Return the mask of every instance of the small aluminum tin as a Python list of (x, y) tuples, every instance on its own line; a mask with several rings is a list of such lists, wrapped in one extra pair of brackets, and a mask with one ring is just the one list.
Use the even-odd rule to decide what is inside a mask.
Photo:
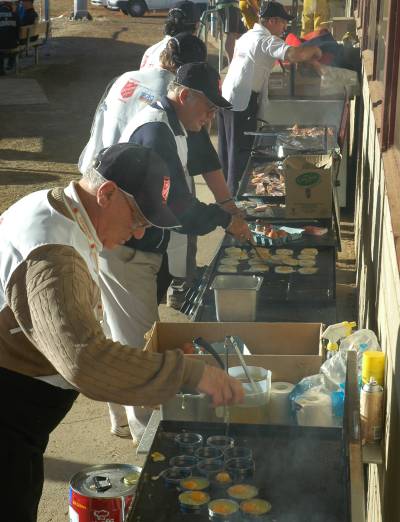
[(258, 488), (252, 485), (248, 484), (236, 484), (227, 489), (228, 496), (235, 500), (248, 500), (257, 496), (258, 492)]
[[(202, 491), (209, 488), (210, 484), (209, 480), (203, 476), (196, 476), (192, 475), (192, 476), (182, 479), (179, 483), (180, 488), (185, 491)], [(197, 484), (195, 486), (191, 484)]]

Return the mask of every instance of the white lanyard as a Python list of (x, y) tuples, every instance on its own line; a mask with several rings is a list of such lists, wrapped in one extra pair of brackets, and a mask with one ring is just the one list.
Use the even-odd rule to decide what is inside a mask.
[[(67, 208), (72, 218), (78, 225), (84, 234), (88, 241), (90, 252), (90, 256), (93, 262), (93, 266), (99, 282), (100, 279), (99, 272), (99, 259), (98, 252), (96, 246), (96, 241), (78, 206), (74, 204), (73, 200), (66, 196), (63, 190), (62, 197), (63, 201)], [(101, 323), (103, 322), (103, 306), (101, 300), (101, 292), (99, 302), (96, 306), (94, 312), (97, 320)]]

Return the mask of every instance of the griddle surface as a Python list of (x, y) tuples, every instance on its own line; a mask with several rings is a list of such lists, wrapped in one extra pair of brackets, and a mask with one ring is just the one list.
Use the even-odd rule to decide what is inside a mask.
[[(231, 424), (229, 434), (240, 444), (252, 448), (256, 467), (255, 475), (252, 482), (259, 488), (259, 496), (271, 502), (272, 510), (267, 521), (282, 522), (348, 522), (347, 467), (341, 429)], [(136, 498), (128, 518), (128, 522), (170, 522), (209, 521), (207, 512), (195, 515), (181, 513), (178, 504), (178, 490), (166, 488), (163, 478), (154, 481), (150, 478), (167, 467), (167, 463), (153, 463), (149, 457), (145, 464), (138, 487)], [(169, 458), (179, 453), (173, 439), (175, 434), (184, 431), (193, 431), (201, 434), (205, 437), (218, 434), (224, 434), (222, 426), (210, 423), (194, 423), (167, 421), (161, 421), (150, 452), (159, 451)]]

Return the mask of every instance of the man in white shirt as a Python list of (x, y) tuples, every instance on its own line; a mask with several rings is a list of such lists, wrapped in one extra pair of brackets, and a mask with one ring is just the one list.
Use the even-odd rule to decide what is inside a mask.
[(265, 119), (261, 111), (268, 96), (268, 81), (270, 73), (276, 60), (284, 60), (293, 63), (308, 61), (312, 62), (320, 59), (321, 55), (320, 49), (314, 46), (302, 47), (292, 47), (286, 44), (280, 37), (286, 29), (288, 21), (293, 19), (279, 2), (268, 2), (260, 6), (259, 23), (237, 40), (233, 59), (229, 67), (222, 89), (222, 94), (232, 105), (232, 111), (220, 111), (218, 116), (219, 156), (228, 185), (232, 193), (236, 192), (248, 160), (253, 140), (252, 136), (245, 136), (244, 132), (255, 131), (257, 124), (257, 115)]
[(177, 35), (177, 34), (186, 32), (192, 34), (196, 34), (198, 27), (200, 18), (200, 14), (196, 4), (188, 0), (184, 0), (176, 3), (172, 9), (168, 13), (164, 28), (164, 38), (146, 50), (141, 60), (140, 68), (148, 68), (158, 66), (161, 52), (165, 49), (166, 45), (170, 38)]

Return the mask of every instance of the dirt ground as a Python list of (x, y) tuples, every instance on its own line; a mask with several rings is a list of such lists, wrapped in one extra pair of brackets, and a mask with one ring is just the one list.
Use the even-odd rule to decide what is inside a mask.
[[(0, 213), (20, 197), (35, 190), (66, 184), (78, 175), (76, 164), (80, 153), (88, 138), (93, 112), (104, 89), (110, 80), (124, 71), (137, 69), (145, 48), (162, 38), (163, 15), (152, 15), (136, 19), (98, 7), (89, 6), (94, 21), (72, 22), (68, 20), (73, 4), (72, 0), (53, 0), (51, 9), (52, 23), (52, 38), (41, 52), (40, 64), (34, 68), (31, 57), (22, 61), (22, 70), (18, 77), (10, 75), (0, 79), (0, 89), (10, 80), (35, 80), (49, 102), (24, 104), (22, 98), (1, 107), (0, 144)], [(45, 458), (45, 488), (39, 512), (39, 522), (65, 522), (68, 518), (68, 483), (71, 476), (87, 465), (116, 462), (138, 463), (131, 441), (119, 439), (110, 435), (106, 405), (80, 397), (64, 421), (52, 434)], [(338, 277), (341, 320), (355, 317), (354, 264), (354, 253), (352, 249), (352, 216), (343, 221), (345, 249), (339, 260)], [(221, 234), (216, 232), (200, 243), (199, 264), (207, 262), (212, 255)], [(210, 195), (200, 183), (200, 197), (207, 200)], [(163, 317), (171, 318), (171, 313), (162, 309)], [(213, 60), (217, 52), (211, 50)], [(173, 318), (181, 319), (177, 313)]]

